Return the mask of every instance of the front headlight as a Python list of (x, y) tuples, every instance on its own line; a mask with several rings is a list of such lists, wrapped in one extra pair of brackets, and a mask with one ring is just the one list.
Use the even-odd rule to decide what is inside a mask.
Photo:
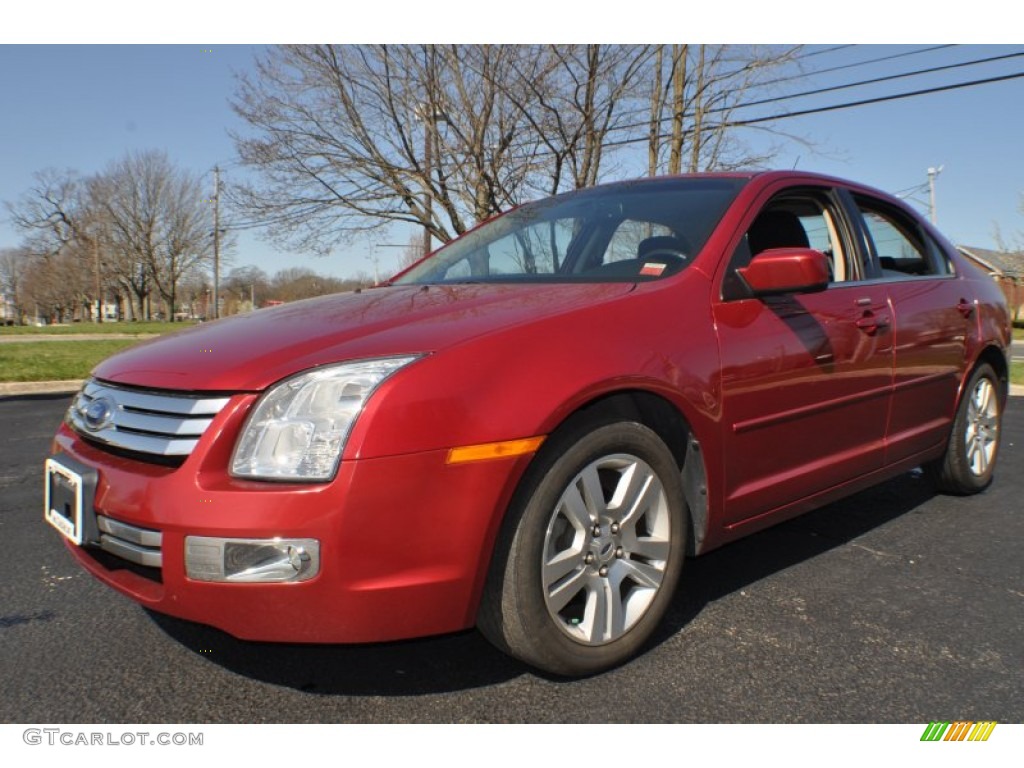
[(416, 355), (346, 363), (318, 368), (282, 381), (265, 392), (248, 418), (232, 457), (231, 472), (234, 476), (257, 479), (305, 481), (327, 481), (334, 476), (347, 438), (355, 421), (373, 391), (391, 374), (415, 360)]

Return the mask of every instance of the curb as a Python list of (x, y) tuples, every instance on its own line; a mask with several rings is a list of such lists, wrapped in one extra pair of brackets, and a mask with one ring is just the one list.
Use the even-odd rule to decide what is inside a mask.
[(0, 397), (39, 394), (74, 394), (82, 385), (85, 380), (65, 380), (61, 381), (27, 382), (0, 382)]
[(83, 333), (79, 334), (34, 334), (0, 335), (0, 344), (10, 343), (17, 344), (22, 343), (92, 341), (117, 340), (131, 340), (142, 341), (158, 337), (160, 334), (143, 334), (121, 333), (94, 334)]

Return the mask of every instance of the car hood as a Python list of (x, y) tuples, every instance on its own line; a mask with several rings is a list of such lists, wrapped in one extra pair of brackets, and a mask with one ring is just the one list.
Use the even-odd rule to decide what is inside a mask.
[(100, 363), (92, 372), (95, 377), (114, 383), (187, 391), (258, 391), (287, 376), (315, 366), (354, 359), (436, 351), (474, 337), (608, 301), (633, 290), (633, 283), (543, 285), (533, 284), (495, 285), (474, 284), (383, 287), (310, 299), (208, 323), (132, 347)]

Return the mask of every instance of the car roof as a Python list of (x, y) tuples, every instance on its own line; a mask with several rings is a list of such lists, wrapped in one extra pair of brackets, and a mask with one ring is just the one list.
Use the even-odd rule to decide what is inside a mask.
[(573, 190), (580, 193), (588, 189), (606, 189), (622, 186), (629, 186), (664, 183), (673, 180), (724, 179), (736, 179), (756, 181), (759, 187), (767, 186), (780, 180), (798, 184), (802, 181), (811, 183), (845, 187), (854, 190), (882, 197), (895, 201), (891, 194), (865, 184), (846, 179), (812, 171), (771, 169), (765, 170), (717, 171), (648, 176), (606, 182), (590, 187)]

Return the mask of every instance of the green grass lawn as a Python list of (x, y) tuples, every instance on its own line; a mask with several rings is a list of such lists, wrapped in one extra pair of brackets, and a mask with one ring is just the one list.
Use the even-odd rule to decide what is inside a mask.
[(56, 335), (81, 334), (162, 334), (183, 329), (195, 325), (193, 321), (172, 323), (168, 322), (114, 322), (96, 323), (88, 322), (38, 327), (30, 326), (0, 326), (0, 335)]
[[(138, 342), (131, 339), (112, 339), (108, 340), (73, 340), (0, 344), (0, 381), (10, 382), (63, 380), (85, 378), (94, 366), (103, 359)], [(136, 333), (162, 333), (173, 330), (180, 330), (190, 325), (185, 323), (106, 323), (51, 327), (46, 329), (0, 328), (0, 333), (82, 333), (105, 332)], [(1010, 378), (1012, 383), (1024, 386), (1024, 363), (1014, 361), (1011, 365)], [(1024, 329), (1015, 329), (1015, 338), (1024, 338)], [(98, 327), (104, 331), (94, 331)]]
[(12, 382), (81, 379), (87, 377), (92, 368), (102, 359), (139, 342), (129, 339), (114, 340), (78, 341), (50, 341), (38, 343), (14, 343), (0, 344), (0, 381)]

